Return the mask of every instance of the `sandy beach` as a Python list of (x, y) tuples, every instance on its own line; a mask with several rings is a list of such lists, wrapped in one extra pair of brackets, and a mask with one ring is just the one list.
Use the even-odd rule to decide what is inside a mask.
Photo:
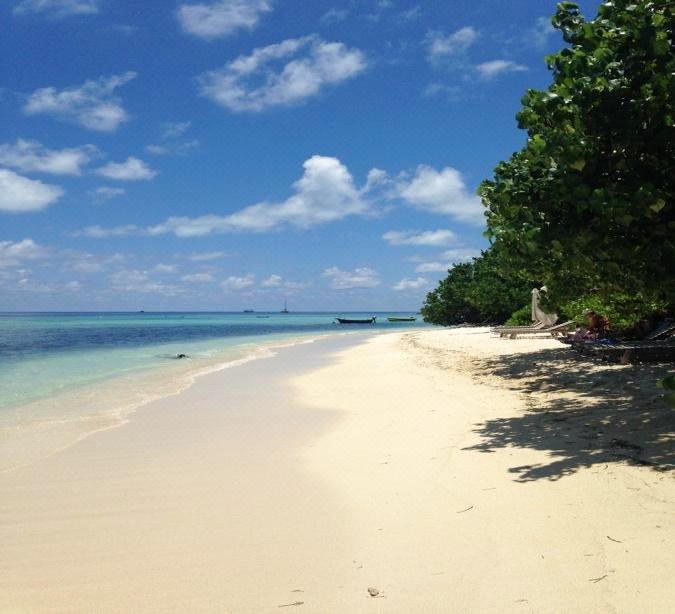
[(0, 612), (650, 612), (672, 612), (675, 563), (675, 419), (654, 382), (669, 370), (663, 366), (605, 366), (581, 360), (559, 342), (545, 338), (499, 340), (482, 327), (401, 332), (365, 337), (332, 337), (279, 350), (275, 355), (201, 377), (188, 390), (141, 407), (124, 426), (98, 433), (46, 459), (0, 475)]

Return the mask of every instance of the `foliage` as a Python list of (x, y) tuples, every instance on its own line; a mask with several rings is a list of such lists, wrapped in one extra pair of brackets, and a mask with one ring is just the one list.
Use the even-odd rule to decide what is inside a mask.
[(666, 401), (670, 406), (675, 408), (675, 375), (669, 375), (664, 378), (658, 381), (657, 385), (664, 390), (664, 397)]
[(665, 306), (663, 302), (654, 302), (639, 294), (635, 295), (616, 294), (608, 298), (604, 298), (598, 295), (590, 295), (569, 302), (562, 307), (562, 311), (568, 319), (572, 319), (579, 324), (586, 324), (586, 318), (585, 313), (589, 310), (608, 318), (612, 329), (626, 330), (637, 322), (651, 318), (654, 314), (665, 313)]
[(531, 305), (526, 305), (512, 313), (510, 317), (506, 320), (505, 324), (509, 326), (517, 326), (532, 325), (532, 309)]
[(514, 277), (504, 275), (499, 253), (495, 250), (489, 250), (471, 262), (456, 265), (450, 269), (448, 275), (435, 290), (428, 294), (421, 312), (426, 322), (447, 325), (466, 323), (488, 323), (501, 322), (519, 306), (526, 302), (530, 293), (530, 286)]
[[(611, 320), (625, 324), (646, 314), (646, 309), (666, 306), (672, 312), (675, 301), (675, 116), (672, 98), (675, 91), (675, 55), (673, 51), (673, 2), (615, 0), (603, 3), (595, 20), (584, 20), (576, 3), (561, 2), (552, 21), (569, 46), (547, 58), (554, 82), (546, 91), (528, 90), (517, 120), (529, 137), (524, 148), (496, 167), (493, 180), (482, 182), (479, 192), (487, 208), (488, 236), (503, 256), (504, 273), (523, 274), (548, 285), (550, 308), (577, 311), (580, 296), (604, 302)], [(629, 296), (644, 302), (640, 308)]]

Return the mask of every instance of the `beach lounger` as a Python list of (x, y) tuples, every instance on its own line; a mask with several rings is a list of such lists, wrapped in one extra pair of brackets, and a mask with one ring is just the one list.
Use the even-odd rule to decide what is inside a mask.
[(495, 326), (491, 328), (491, 332), (495, 332), (496, 333), (504, 331), (519, 330), (535, 330), (539, 329), (544, 328), (544, 324), (541, 322), (536, 322), (531, 325), (527, 326), (520, 326), (516, 325), (508, 326), (503, 325), (501, 326)]
[(626, 342), (614, 344), (593, 344), (584, 348), (583, 354), (597, 357), (607, 361), (622, 364), (634, 363), (675, 362), (675, 341), (667, 339), (663, 340)]
[(573, 320), (569, 320), (565, 322), (553, 326), (536, 329), (531, 329), (523, 328), (519, 329), (498, 331), (501, 338), (506, 336), (511, 339), (515, 339), (519, 335), (536, 335), (549, 334), (554, 338), (560, 335), (563, 335), (571, 329), (575, 324)]

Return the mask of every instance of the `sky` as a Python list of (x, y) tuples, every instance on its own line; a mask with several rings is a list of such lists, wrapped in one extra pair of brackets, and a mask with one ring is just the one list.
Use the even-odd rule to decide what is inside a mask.
[[(471, 259), (487, 246), (482, 208), (475, 190), (498, 163), (523, 146), (525, 136), (514, 119), (526, 89), (547, 87), (551, 79), (543, 58), (564, 46), (560, 34), (549, 25), (556, 3), (548, 0), (211, 0), (3, 0), (0, 13), (0, 310), (278, 310), (286, 299), (291, 310), (416, 310), (452, 264)], [(582, 11), (592, 19), (599, 1), (581, 1)]]

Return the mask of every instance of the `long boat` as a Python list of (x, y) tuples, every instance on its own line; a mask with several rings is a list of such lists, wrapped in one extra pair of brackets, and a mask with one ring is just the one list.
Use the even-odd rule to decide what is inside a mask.
[(342, 318), (337, 317), (335, 319), (338, 323), (343, 324), (376, 324), (376, 317), (356, 319)]
[(416, 321), (416, 317), (412, 316), (403, 316), (395, 317), (397, 316), (393, 316), (386, 319), (390, 322), (407, 322)]

